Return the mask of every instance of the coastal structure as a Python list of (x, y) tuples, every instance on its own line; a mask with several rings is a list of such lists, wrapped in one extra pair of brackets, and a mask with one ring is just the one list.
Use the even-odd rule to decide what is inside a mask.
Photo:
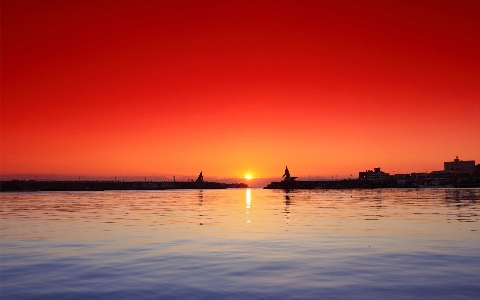
[(48, 181), (26, 180), (22, 180), (0, 181), (0, 192), (17, 191), (93, 191), (116, 190), (156, 190), (179, 189), (216, 189), (239, 188), (248, 188), (248, 185), (244, 183), (224, 183), (204, 181), (203, 174), (201, 171), (197, 180), (181, 181), (174, 180), (174, 181), (132, 181), (128, 182), (124, 181), (79, 181)]
[(374, 168), (374, 170), (367, 170), (364, 172), (359, 172), (359, 176), (358, 179), (369, 180), (378, 182), (379, 181), (383, 181), (390, 178), (390, 174), (388, 173), (383, 172), (379, 166), (378, 168)]
[(360, 172), (358, 179), (324, 180), (295, 180), (299, 177), (292, 177), (287, 166), (282, 181), (269, 183), (264, 189), (281, 189), (285, 190), (306, 189), (360, 189), (383, 188), (408, 188), (431, 187), (456, 187), (461, 188), (480, 187), (480, 165), (475, 165), (475, 161), (462, 161), (457, 158), (452, 162), (445, 162), (445, 170), (435, 171), (429, 173), (425, 172), (404, 174), (396, 174), (392, 175), (382, 171), (380, 167)]
[(283, 181), (289, 182), (287, 181), (293, 181), (297, 178), (299, 177), (291, 177), (290, 173), (287, 166), (286, 166), (284, 175), (281, 177), (285, 179)]
[(455, 174), (464, 173), (472, 173), (476, 170), (475, 161), (473, 160), (465, 161), (459, 160), (458, 156), (457, 155), (453, 162), (444, 162), (444, 172), (451, 173), (457, 173)]
[(195, 182), (199, 183), (203, 183), (204, 181), (202, 172), (201, 171), (198, 177)]
[(380, 182), (376, 182), (368, 180), (311, 180), (295, 180), (299, 177), (292, 177), (287, 167), (286, 167), (284, 175), (282, 176), (283, 180), (276, 182), (272, 182), (263, 189), (282, 189), (286, 190), (305, 189), (341, 189), (346, 188), (350, 189), (357, 188), (390, 187), (391, 182), (384, 181)]

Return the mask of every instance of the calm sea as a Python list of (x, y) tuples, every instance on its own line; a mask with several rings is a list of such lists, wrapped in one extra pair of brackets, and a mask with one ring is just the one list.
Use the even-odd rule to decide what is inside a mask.
[(227, 190), (124, 191), (0, 193), (1, 242), (0, 299), (9, 299), (375, 299), (480, 299), (480, 189), (426, 189), (332, 190), (296, 191), (288, 193), (280, 190), (235, 189)]

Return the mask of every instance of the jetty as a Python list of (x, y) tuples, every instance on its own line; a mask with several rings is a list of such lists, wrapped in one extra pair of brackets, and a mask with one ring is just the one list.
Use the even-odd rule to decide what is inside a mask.
[(391, 179), (393, 180), (372, 181), (370, 180), (355, 180), (349, 179), (325, 181), (313, 180), (297, 180), (298, 177), (292, 177), (287, 166), (285, 169), (284, 175), (282, 176), (283, 180), (278, 182), (272, 182), (263, 189), (282, 189), (286, 190), (305, 189), (360, 189), (365, 188), (369, 189), (374, 188), (392, 188), (399, 187), (397, 180)]
[(202, 171), (196, 180), (184, 181), (115, 181), (95, 181), (91, 180), (77, 181), (48, 181), (26, 180), (20, 180), (0, 181), (0, 191), (4, 192), (13, 191), (93, 191), (116, 190), (159, 190), (182, 189), (217, 189), (240, 188), (248, 188), (248, 185), (244, 183), (225, 183), (204, 181)]

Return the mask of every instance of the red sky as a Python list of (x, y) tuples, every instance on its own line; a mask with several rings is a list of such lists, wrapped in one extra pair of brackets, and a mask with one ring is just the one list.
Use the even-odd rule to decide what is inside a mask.
[(344, 176), (375, 167), (398, 173), (439, 170), (457, 155), (463, 160), (480, 159), (480, 1), (275, 1), (1, 1), (1, 175), (25, 173), (106, 176), (112, 175), (197, 174), (200, 170), (210, 176), (281, 176), (287, 164), (293, 176), (313, 175)]

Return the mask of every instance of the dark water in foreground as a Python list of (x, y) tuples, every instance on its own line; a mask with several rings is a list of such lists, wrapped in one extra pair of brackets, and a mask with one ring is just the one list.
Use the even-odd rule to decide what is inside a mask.
[(283, 191), (252, 189), (235, 190), (111, 192), (64, 192), (0, 193), (1, 258), (0, 299), (332, 299), (411, 298), (480, 299), (480, 189), (366, 190), (340, 191), (299, 191), (287, 193)]

